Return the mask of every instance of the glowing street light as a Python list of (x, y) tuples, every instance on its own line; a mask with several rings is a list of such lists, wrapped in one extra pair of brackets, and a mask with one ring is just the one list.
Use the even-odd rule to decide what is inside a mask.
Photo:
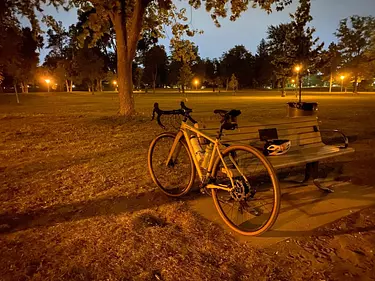
[(117, 90), (117, 85), (118, 87), (117, 82), (116, 80), (115, 80), (111, 83), (113, 83), (115, 90)]
[(194, 81), (195, 87), (196, 85), (196, 91), (198, 86), (199, 81), (200, 80), (196, 79)]
[(295, 69), (297, 73), (299, 73), (301, 69), (301, 66), (296, 66)]
[(46, 84), (47, 82), (48, 92), (50, 92), (50, 86), (51, 80), (49, 79), (45, 79)]
[(344, 75), (341, 75), (340, 80), (341, 78), (341, 93), (343, 90), (343, 85), (345, 77)]

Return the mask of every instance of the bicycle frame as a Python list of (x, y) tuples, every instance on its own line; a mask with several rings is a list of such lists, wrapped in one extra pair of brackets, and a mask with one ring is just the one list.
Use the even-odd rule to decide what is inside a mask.
[[(185, 122), (182, 122), (180, 129), (176, 136), (166, 162), (167, 166), (174, 154), (177, 148), (177, 155), (178, 153), (178, 144), (181, 138), (184, 137), (188, 146), (191, 155), (199, 177), (202, 183), (205, 183), (211, 176), (213, 172), (213, 168), (217, 160), (216, 153), (217, 153), (221, 162), (222, 162), (226, 172), (231, 182), (231, 188), (219, 185), (207, 184), (206, 188), (213, 188), (225, 190), (230, 192), (235, 186), (233, 181), (232, 172), (228, 168), (223, 158), (220, 148), (221, 144), (220, 139), (217, 138), (215, 139), (203, 133), (197, 129), (189, 125)], [(190, 137), (188, 132), (192, 132), (206, 139), (215, 146), (213, 148), (206, 175), (203, 175), (199, 162), (194, 152), (194, 150), (190, 140)], [(229, 156), (230, 159), (240, 173), (243, 178), (247, 181), (247, 180), (243, 173), (239, 170), (237, 165), (232, 156)]]

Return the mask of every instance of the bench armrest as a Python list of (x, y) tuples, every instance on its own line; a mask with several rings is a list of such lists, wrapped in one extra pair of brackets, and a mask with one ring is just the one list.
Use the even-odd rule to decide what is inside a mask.
[(340, 134), (344, 141), (344, 146), (340, 146), (337, 148), (343, 149), (347, 148), (349, 145), (349, 141), (347, 137), (344, 133), (339, 130), (320, 130), (321, 133), (328, 132)]

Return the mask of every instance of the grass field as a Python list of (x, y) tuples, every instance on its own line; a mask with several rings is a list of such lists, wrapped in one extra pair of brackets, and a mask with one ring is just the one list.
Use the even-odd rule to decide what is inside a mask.
[[(181, 200), (171, 200), (160, 193), (152, 183), (147, 170), (147, 150), (152, 138), (163, 131), (151, 120), (152, 104), (157, 101), (162, 109), (177, 109), (184, 96), (172, 92), (152, 94), (136, 94), (137, 116), (130, 118), (117, 117), (118, 99), (116, 93), (102, 93), (93, 95), (86, 93), (45, 93), (20, 95), (21, 105), (16, 105), (15, 95), (0, 95), (0, 275), (3, 280), (340, 280), (353, 278), (374, 279), (375, 209), (369, 209), (345, 219), (347, 231), (336, 235), (335, 230), (341, 222), (328, 226), (313, 236), (296, 238), (293, 243), (280, 243), (272, 249), (259, 250), (238, 241), (219, 226), (202, 218), (191, 210), (186, 202), (195, 198), (199, 194), (192, 194)], [(347, 95), (310, 93), (304, 96), (304, 101), (317, 101), (323, 129), (340, 128), (349, 136), (356, 153), (341, 160), (345, 162), (343, 171), (355, 184), (375, 186), (375, 154), (375, 95)], [(240, 109), (243, 113), (238, 120), (259, 120), (286, 116), (286, 102), (295, 100), (294, 95), (283, 99), (275, 92), (241, 92), (236, 95), (193, 92), (188, 94), (187, 106), (193, 108), (196, 119), (204, 121), (215, 120), (213, 109)], [(333, 247), (338, 236), (342, 243), (354, 245), (362, 252), (353, 256), (334, 251), (326, 255), (326, 248)], [(353, 239), (360, 217), (362, 226), (372, 229)]]

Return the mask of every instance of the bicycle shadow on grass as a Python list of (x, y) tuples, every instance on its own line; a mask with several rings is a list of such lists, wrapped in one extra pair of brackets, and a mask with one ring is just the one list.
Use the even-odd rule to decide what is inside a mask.
[[(52, 226), (59, 223), (77, 221), (94, 217), (110, 215), (118, 215), (126, 213), (130, 213), (177, 202), (180, 200), (171, 198), (158, 191), (145, 192), (128, 196), (95, 199), (87, 201), (68, 204), (63, 204), (52, 206), (51, 207), (23, 213), (13, 214), (6, 213), (0, 214), (0, 234), (10, 233), (35, 228)], [(198, 196), (195, 192), (182, 198), (183, 201), (193, 200)]]

